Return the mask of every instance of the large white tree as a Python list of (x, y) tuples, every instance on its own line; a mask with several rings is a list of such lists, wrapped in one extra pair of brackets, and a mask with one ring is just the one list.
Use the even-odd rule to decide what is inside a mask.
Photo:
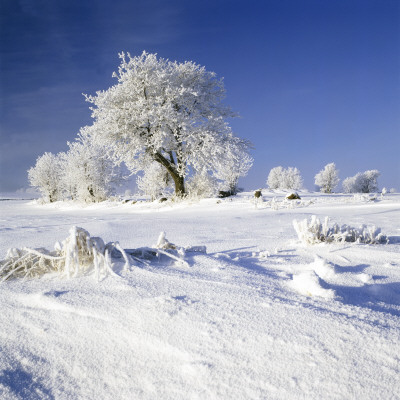
[(192, 171), (201, 171), (206, 170), (213, 174), (226, 165), (226, 161), (231, 157), (231, 152), (225, 150), (231, 148), (240, 153), (246, 153), (249, 147), (249, 143), (234, 136), (226, 119), (234, 116), (233, 112), (222, 103), (225, 93), (223, 81), (216, 78), (216, 74), (190, 61), (182, 63), (174, 62), (143, 52), (141, 56), (133, 57), (120, 53), (121, 63), (117, 72), (112, 75), (119, 80), (116, 84), (107, 90), (98, 92), (93, 96), (86, 96), (87, 100), (94, 105), (91, 108), (96, 130), (106, 144), (111, 148), (118, 159), (124, 161), (133, 173), (144, 170), (149, 163), (156, 162), (164, 167), (174, 182), (176, 195), (181, 196), (185, 194), (185, 177)]
[(331, 193), (338, 184), (339, 182), (338, 171), (336, 167), (335, 163), (328, 163), (319, 173), (315, 175), (315, 185), (319, 186), (321, 192), (327, 193)]

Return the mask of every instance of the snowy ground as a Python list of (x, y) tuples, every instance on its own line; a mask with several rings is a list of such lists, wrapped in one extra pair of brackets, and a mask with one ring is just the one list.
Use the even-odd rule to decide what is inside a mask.
[[(360, 197), (305, 194), (301, 203), (290, 209), (282, 203), (283, 196), (270, 194), (256, 207), (247, 193), (231, 201), (212, 199), (178, 205), (138, 203), (134, 205), (109, 203), (84, 207), (61, 204), (42, 206), (26, 201), (1, 201), (0, 218), (1, 239), (0, 258), (4, 258), (9, 247), (45, 247), (51, 250), (55, 241), (67, 238), (69, 228), (75, 224), (108, 241), (119, 241), (124, 249), (155, 245), (160, 231), (165, 231), (170, 241), (180, 246), (207, 245), (207, 254), (187, 254), (188, 267), (162, 259), (149, 265), (134, 264), (125, 272), (117, 262), (114, 268), (120, 277), (109, 276), (98, 283), (92, 275), (69, 279), (51, 276), (25, 282), (17, 280), (0, 283), (0, 399), (347, 399), (400, 399), (400, 196), (395, 194), (373, 201)], [(389, 244), (370, 245), (350, 243), (306, 246), (299, 242), (292, 224), (293, 219), (303, 219), (311, 216), (328, 217), (337, 223), (358, 226), (363, 223), (379, 226), (389, 238)], [(279, 199), (272, 209), (269, 201), (275, 196)]]

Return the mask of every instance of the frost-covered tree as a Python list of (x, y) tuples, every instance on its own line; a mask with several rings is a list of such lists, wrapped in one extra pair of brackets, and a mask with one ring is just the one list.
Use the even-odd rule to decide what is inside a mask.
[(342, 183), (342, 188), (344, 193), (358, 193), (359, 191), (357, 183), (357, 177), (362, 174), (360, 173), (358, 173), (358, 174), (352, 177), (345, 178)]
[(284, 174), (283, 187), (285, 189), (294, 190), (298, 190), (302, 188), (303, 184), (303, 180), (301, 176), (300, 171), (296, 168), (292, 167), (288, 167)]
[(245, 152), (240, 149), (236, 150), (238, 151), (233, 151), (226, 156), (226, 160), (217, 171), (214, 175), (217, 179), (221, 180), (219, 187), (219, 189), (227, 192), (231, 195), (237, 194), (238, 190), (238, 181), (240, 177), (246, 176), (251, 167), (253, 163), (253, 159)]
[(327, 193), (331, 193), (338, 184), (340, 180), (338, 176), (338, 171), (336, 167), (335, 163), (328, 163), (319, 173), (315, 175), (315, 185), (319, 186), (321, 192)]
[(364, 193), (369, 193), (376, 192), (378, 191), (378, 187), (377, 180), (381, 173), (377, 170), (369, 170), (364, 172), (364, 177), (361, 181), (360, 183), (361, 191)]
[(90, 132), (90, 127), (81, 128), (81, 130), (76, 141), (68, 144), (69, 150), (63, 157), (63, 167), (62, 182), (64, 191), (68, 197), (86, 202), (99, 202), (105, 200), (115, 192), (115, 187), (119, 185), (123, 179), (122, 171), (115, 163), (108, 153), (105, 147), (96, 141), (96, 135)]
[(165, 192), (171, 185), (171, 179), (169, 175), (163, 166), (156, 162), (152, 162), (145, 170), (143, 176), (138, 176), (136, 181), (139, 191), (144, 194), (150, 196), (151, 200), (153, 201), (158, 197), (162, 196)]
[(297, 168), (289, 167), (286, 169), (280, 166), (272, 169), (268, 175), (267, 184), (271, 189), (294, 190), (298, 190), (302, 188), (303, 182), (300, 172)]
[(281, 187), (283, 179), (284, 169), (282, 166), (278, 166), (271, 169), (267, 179), (266, 185), (267, 184), (269, 188), (274, 189), (278, 189)]
[(342, 183), (343, 191), (346, 193), (370, 193), (378, 191), (377, 179), (380, 175), (379, 170), (369, 170), (362, 173), (357, 173), (355, 176), (346, 178)]
[(226, 160), (226, 152), (227, 147), (247, 153), (249, 143), (234, 136), (225, 118), (234, 116), (231, 110), (222, 103), (225, 93), (223, 81), (216, 78), (216, 74), (190, 61), (182, 63), (174, 62), (143, 52), (141, 56), (133, 57), (120, 53), (121, 63), (117, 72), (112, 75), (118, 79), (116, 84), (107, 90), (98, 92), (93, 96), (85, 96), (88, 102), (92, 103), (92, 115), (97, 132), (105, 144), (114, 150), (116, 157), (125, 162), (133, 174), (143, 170), (149, 158), (163, 166), (173, 180), (176, 194), (180, 196), (185, 195), (185, 178), (190, 170), (199, 171), (205, 169), (213, 173), (218, 171)]
[(28, 178), (31, 186), (36, 187), (42, 194), (45, 200), (51, 202), (61, 200), (61, 187), (62, 165), (60, 155), (55, 155), (49, 152), (46, 152), (36, 160), (36, 165), (28, 170)]

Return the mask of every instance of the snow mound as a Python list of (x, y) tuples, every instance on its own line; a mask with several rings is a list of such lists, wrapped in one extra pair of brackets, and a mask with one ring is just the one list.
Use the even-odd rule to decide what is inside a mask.
[(334, 266), (315, 254), (313, 263), (301, 266), (293, 275), (291, 282), (290, 280), (289, 286), (301, 294), (308, 296), (316, 296), (328, 299), (336, 298), (336, 292), (332, 289), (327, 289), (323, 287), (327, 285), (326, 280), (330, 280), (337, 275)]
[(327, 261), (316, 255), (313, 257), (315, 257), (314, 262), (310, 264), (310, 268), (312, 268), (319, 277), (323, 279), (331, 279), (335, 277), (336, 273), (334, 265), (331, 264), (327, 262)]
[(327, 289), (323, 288), (321, 284), (323, 282), (316, 273), (312, 270), (306, 270), (294, 275), (292, 281), (290, 282), (290, 286), (301, 294), (308, 296), (316, 296), (321, 297), (327, 299), (333, 299), (335, 296), (335, 291), (331, 289)]

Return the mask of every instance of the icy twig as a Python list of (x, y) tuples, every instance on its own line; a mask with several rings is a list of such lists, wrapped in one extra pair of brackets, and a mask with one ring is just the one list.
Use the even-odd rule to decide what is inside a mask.
[(125, 263), (123, 269), (125, 270), (129, 269), (130, 265), (130, 263), (127, 255), (124, 249), (120, 246), (119, 242), (115, 242), (114, 245), (117, 250), (121, 252), (123, 259), (124, 257)]
[(157, 252), (177, 261), (185, 266), (189, 267), (189, 264), (184, 260), (168, 252), (164, 251), (160, 249), (157, 249)]

